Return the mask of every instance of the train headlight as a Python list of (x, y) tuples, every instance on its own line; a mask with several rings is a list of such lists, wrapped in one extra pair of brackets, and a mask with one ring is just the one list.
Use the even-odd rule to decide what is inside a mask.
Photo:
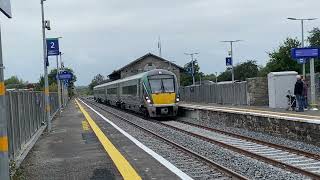
[(151, 101), (150, 98), (149, 100), (148, 98), (147, 101), (150, 105)]
[(178, 98), (176, 98), (176, 102), (179, 102), (181, 100)]

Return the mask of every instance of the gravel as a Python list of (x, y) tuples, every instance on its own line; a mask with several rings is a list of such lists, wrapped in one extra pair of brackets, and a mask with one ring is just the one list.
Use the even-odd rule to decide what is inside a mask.
[(205, 120), (201, 119), (199, 120), (188, 118), (180, 118), (176, 119), (179, 121), (183, 121), (192, 123), (204, 126), (218, 129), (232, 133), (233, 133), (245, 136), (250, 137), (264, 141), (289, 147), (309, 152), (320, 155), (320, 147), (302, 142), (300, 141), (295, 141), (276, 136), (274, 136), (258, 132), (249, 131), (245, 129), (236, 128), (232, 127), (227, 127), (220, 124), (212, 123), (210, 123), (210, 120)]
[[(160, 125), (140, 118), (131, 114), (125, 113), (116, 109), (107, 106), (103, 106), (104, 109), (120, 114), (124, 117), (129, 119), (142, 126), (147, 128), (153, 132), (162, 135), (169, 139), (174, 141), (179, 144), (196, 152), (218, 163), (223, 166), (227, 167), (251, 179), (306, 179), (308, 178), (299, 174), (292, 173), (257, 160), (229, 150), (225, 149), (221, 147), (196, 138)], [(177, 152), (171, 148), (167, 152), (167, 148), (154, 148), (160, 146), (162, 147), (164, 143), (154, 139), (155, 138), (146, 138), (151, 135), (145, 133), (124, 122), (113, 116), (108, 116), (108, 118), (137, 139), (151, 148), (161, 155), (165, 158), (172, 157), (167, 160), (176, 161), (171, 158), (181, 157), (175, 155), (180, 155), (181, 152)], [(179, 163), (184, 167), (180, 167), (178, 162), (171, 162), (174, 164), (183, 171), (190, 173), (191, 166), (185, 166), (185, 163)], [(103, 112), (103, 114), (109, 114), (104, 112)], [(164, 153), (163, 150), (166, 150)], [(187, 168), (186, 170), (183, 168)], [(102, 112), (101, 110), (98, 111)]]

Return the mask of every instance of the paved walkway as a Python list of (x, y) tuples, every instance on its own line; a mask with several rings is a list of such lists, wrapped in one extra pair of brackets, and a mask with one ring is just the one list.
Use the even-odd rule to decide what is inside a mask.
[[(52, 124), (53, 128), (50, 134), (45, 133), (40, 138), (21, 165), (21, 167), (17, 174), (17, 179), (38, 180), (105, 180), (122, 179), (129, 180), (152, 179), (174, 180), (179, 179), (175, 173), (162, 164), (139, 146), (139, 147), (115, 128), (94, 111), (79, 101), (72, 100), (62, 115), (54, 120)], [(102, 117), (109, 116), (102, 111), (106, 115)]]
[(107, 179), (122, 179), (122, 178), (111, 160), (106, 154), (103, 148), (87, 123), (82, 113), (76, 107), (75, 102), (70, 102), (67, 108), (62, 114), (61, 118), (58, 118), (53, 121), (52, 133), (43, 135), (35, 145), (24, 161), (21, 166), (21, 174), (18, 179), (43, 180), (54, 180), (59, 179), (73, 180), (84, 179), (88, 180)]

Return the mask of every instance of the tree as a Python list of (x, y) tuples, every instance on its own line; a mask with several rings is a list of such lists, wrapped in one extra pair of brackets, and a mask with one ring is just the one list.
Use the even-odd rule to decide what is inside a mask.
[(296, 48), (300, 46), (300, 42), (296, 39), (288, 38), (284, 41), (284, 43), (280, 45), (278, 49), (270, 53), (269, 54), (270, 59), (266, 66), (264, 70), (264, 73), (274, 72), (283, 71), (296, 71), (301, 74), (301, 65), (299, 65), (296, 61), (291, 58), (291, 50), (292, 48)]
[(218, 80), (219, 82), (222, 81), (232, 81), (232, 74), (231, 70), (227, 70), (229, 69), (226, 70), (223, 72), (218, 76)]
[(257, 77), (259, 70), (258, 66), (256, 61), (252, 60), (248, 60), (248, 61), (242, 63), (235, 66), (234, 70), (235, 78), (236, 80), (245, 81), (246, 77), (247, 78)]
[(214, 74), (206, 74), (208, 75), (204, 75), (202, 78), (202, 80), (206, 80), (215, 82), (216, 80), (216, 75)]
[[(193, 81), (192, 76), (192, 62), (188, 62), (190, 63), (185, 64), (184, 68), (185, 70), (185, 72), (181, 74), (180, 82), (182, 86), (185, 86), (192, 85)], [(201, 77), (205, 76), (204, 75), (201, 71), (200, 73), (200, 67), (196, 60), (194, 60), (194, 71), (195, 81), (199, 81)]]
[(24, 80), (20, 79), (16, 76), (11, 76), (10, 78), (6, 79), (4, 83), (5, 83), (7, 89), (13, 89), (15, 88), (20, 89), (25, 88), (26, 84), (25, 86), (26, 83), (22, 81)]
[[(314, 29), (309, 32), (310, 34), (308, 38), (308, 40), (310, 44), (310, 46), (315, 47), (316, 47), (320, 48), (320, 29), (318, 28), (312, 28)], [(315, 72), (320, 72), (320, 62), (318, 58), (315, 62)], [(306, 71), (310, 69), (309, 67), (310, 67), (308, 63), (306, 66)]]
[(93, 92), (93, 88), (98, 85), (102, 83), (104, 80), (104, 76), (100, 74), (98, 74), (95, 76), (94, 77), (89, 85), (89, 93), (92, 94)]
[[(52, 69), (48, 75), (49, 91), (52, 92), (57, 92), (57, 78), (56, 80), (57, 69)], [(74, 95), (74, 84), (77, 80), (77, 78), (74, 72), (71, 68), (64, 68), (64, 71), (66, 71), (72, 74), (74, 74), (73, 75), (72, 79), (68, 81), (68, 92), (71, 97)], [(35, 89), (37, 91), (43, 91), (44, 89), (44, 76), (41, 75), (39, 81), (36, 86)]]

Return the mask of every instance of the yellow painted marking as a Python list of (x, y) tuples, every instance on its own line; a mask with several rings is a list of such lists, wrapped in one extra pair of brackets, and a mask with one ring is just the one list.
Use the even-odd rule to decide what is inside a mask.
[(45, 88), (44, 93), (46, 94), (44, 95), (49, 95), (49, 88)]
[(83, 121), (82, 122), (82, 127), (84, 131), (89, 131), (90, 130), (88, 122), (85, 120)]
[(6, 95), (5, 94), (5, 90), (6, 92), (5, 87), (5, 86), (4, 82), (0, 82), (0, 96)]
[[(216, 106), (205, 106), (203, 107), (210, 108), (219, 109), (224, 110), (222, 109), (229, 110), (233, 110), (240, 111), (251, 112), (267, 114), (276, 115), (288, 116), (292, 117), (309, 118), (316, 119), (320, 119), (320, 116), (316, 116), (300, 114), (290, 113), (286, 113), (270, 111), (254, 109), (237, 108), (226, 107)], [(201, 106), (200, 104), (199, 106)]]
[(2, 136), (4, 137), (0, 137), (0, 152), (8, 152), (8, 140), (7, 136)]
[(47, 105), (46, 110), (46, 112), (50, 112), (50, 108), (51, 109), (50, 105)]
[(176, 98), (176, 94), (174, 93), (161, 93), (157, 94), (152, 94), (152, 99), (154, 104), (174, 104), (176, 99), (174, 98)]
[(112, 143), (105, 135), (94, 121), (77, 100), (76, 101), (80, 109), (87, 120), (92, 129), (98, 138), (100, 142), (103, 146), (105, 150), (109, 155), (118, 169), (122, 176), (125, 180), (141, 180), (141, 178), (135, 170), (131, 165), (125, 158), (116, 148)]

